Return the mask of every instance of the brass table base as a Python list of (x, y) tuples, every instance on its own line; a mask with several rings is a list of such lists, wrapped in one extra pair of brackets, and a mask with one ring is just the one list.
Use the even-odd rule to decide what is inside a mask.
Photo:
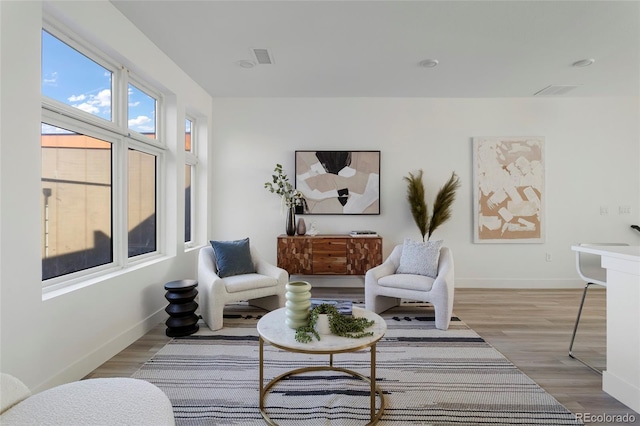
[[(375, 343), (370, 346), (371, 361), (370, 363), (371, 373), (370, 378), (350, 369), (333, 366), (333, 354), (329, 353), (329, 365), (306, 367), (291, 370), (276, 377), (264, 385), (264, 342), (261, 336), (259, 342), (259, 353), (260, 357), (259, 366), (259, 384), (260, 411), (262, 416), (268, 425), (277, 426), (277, 423), (272, 420), (266, 411), (265, 404), (265, 398), (271, 388), (281, 380), (287, 377), (308, 372), (319, 371), (334, 371), (346, 373), (362, 380), (370, 384), (370, 422), (366, 425), (375, 425), (380, 419), (384, 412), (386, 404), (384, 395), (380, 387), (376, 385), (375, 379), (376, 359), (376, 347)], [(380, 407), (376, 412), (376, 394), (380, 396)]]

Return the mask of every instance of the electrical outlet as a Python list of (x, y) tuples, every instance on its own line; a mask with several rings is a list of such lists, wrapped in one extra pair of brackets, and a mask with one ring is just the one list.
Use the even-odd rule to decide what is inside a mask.
[(606, 216), (609, 215), (609, 210), (608, 206), (600, 206), (600, 215)]
[(552, 254), (549, 252), (547, 252), (546, 255), (546, 260), (547, 262), (551, 262), (552, 260)]
[(631, 206), (627, 206), (629, 205), (625, 206), (619, 206), (619, 213), (620, 215), (627, 214), (631, 214)]

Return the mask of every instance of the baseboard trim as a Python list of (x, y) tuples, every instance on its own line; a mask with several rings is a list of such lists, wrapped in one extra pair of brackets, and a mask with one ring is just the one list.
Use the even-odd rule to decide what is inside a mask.
[(603, 383), (602, 387), (604, 391), (619, 401), (635, 411), (640, 412), (640, 388), (639, 388), (612, 374), (604, 370), (602, 379)]
[(117, 354), (144, 335), (161, 322), (164, 321), (167, 315), (164, 309), (160, 309), (144, 319), (84, 356), (38, 385), (31, 390), (34, 394), (56, 386), (81, 379)]
[(583, 288), (585, 284), (583, 281), (574, 279), (495, 279), (473, 278), (456, 278), (455, 285), (456, 288), (487, 288), (510, 289), (564, 289)]

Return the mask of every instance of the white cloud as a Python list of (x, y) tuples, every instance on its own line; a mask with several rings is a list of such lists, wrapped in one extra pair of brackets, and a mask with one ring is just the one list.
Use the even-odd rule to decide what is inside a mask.
[(53, 73), (46, 75), (45, 76), (43, 79), (43, 83), (44, 85), (55, 86), (57, 85), (57, 72), (53, 72)]
[(93, 114), (99, 114), (100, 110), (100, 109), (96, 107), (93, 103), (89, 102), (85, 102), (77, 105), (73, 105), (74, 107), (86, 112)]
[(139, 116), (131, 120), (130, 118), (128, 121), (128, 126), (131, 128), (141, 128), (145, 127), (145, 129), (149, 130), (153, 130), (153, 128), (148, 126), (143, 126), (146, 124), (151, 122), (152, 121), (150, 117), (144, 116)]
[(95, 94), (87, 94), (73, 95), (66, 99), (70, 102), (78, 102), (85, 101), (78, 104), (70, 104), (74, 107), (91, 114), (96, 115), (109, 114), (111, 107), (111, 89), (104, 89)]
[(109, 89), (104, 89), (99, 92), (94, 98), (97, 102), (98, 106), (111, 106), (111, 90)]
[(139, 126), (134, 129), (135, 130), (141, 133), (154, 133), (155, 130), (154, 130), (153, 126)]
[(129, 105), (128, 103), (129, 107), (135, 107), (141, 104), (140, 103), (139, 101), (135, 102), (130, 102)]
[(68, 98), (68, 101), (71, 102), (77, 102), (82, 101), (86, 99), (86, 96), (83, 94), (79, 95), (73, 95)]

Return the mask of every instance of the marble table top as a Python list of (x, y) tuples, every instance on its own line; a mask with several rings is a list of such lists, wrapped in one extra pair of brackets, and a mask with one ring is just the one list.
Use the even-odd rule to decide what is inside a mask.
[(285, 308), (281, 308), (268, 313), (259, 320), (257, 327), (258, 332), (263, 339), (272, 345), (289, 351), (320, 354), (330, 354), (353, 351), (371, 346), (383, 337), (387, 329), (386, 322), (378, 315), (373, 312), (353, 306), (353, 316), (366, 318), (375, 321), (373, 325), (364, 331), (373, 331), (373, 335), (360, 338), (350, 338), (338, 336), (332, 334), (322, 335), (320, 342), (314, 338), (308, 343), (300, 343), (295, 340), (295, 330), (286, 325)]

